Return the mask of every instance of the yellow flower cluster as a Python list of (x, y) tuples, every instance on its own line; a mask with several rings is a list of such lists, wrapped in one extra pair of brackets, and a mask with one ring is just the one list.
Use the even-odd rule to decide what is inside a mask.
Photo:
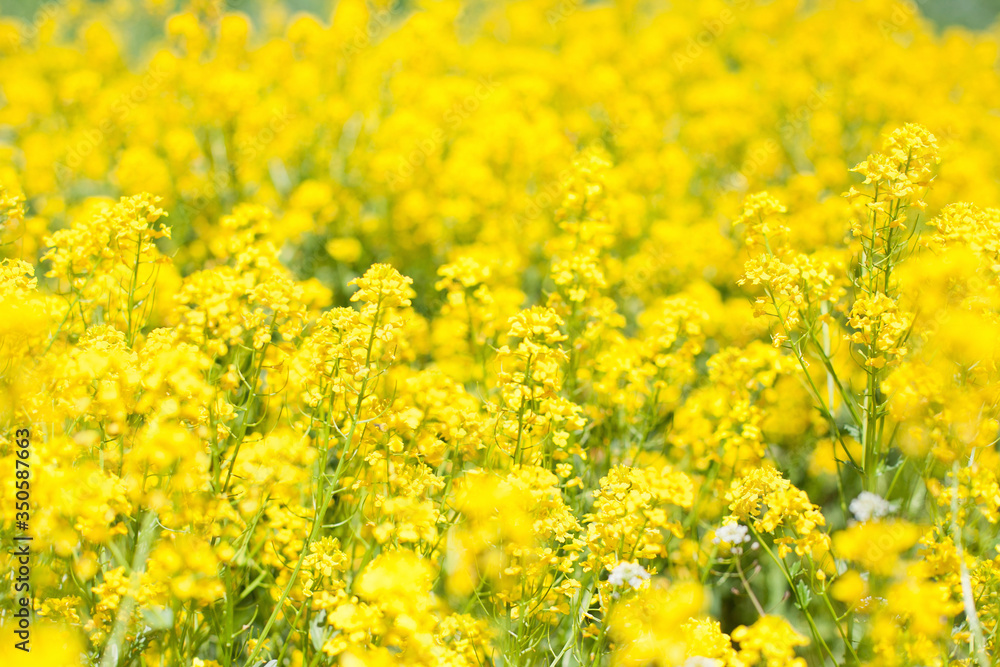
[(0, 556), (0, 658), (23, 659), (17, 608), (32, 608), (31, 664), (166, 667), (472, 666), (849, 667), (993, 667), (1000, 664), (1000, 143), (997, 30), (939, 30), (899, 0), (507, 1), (70, 0), (43, 3), (29, 20), (0, 17), (0, 539), (30, 535), (29, 593), (14, 592), (21, 563), (6, 547)]

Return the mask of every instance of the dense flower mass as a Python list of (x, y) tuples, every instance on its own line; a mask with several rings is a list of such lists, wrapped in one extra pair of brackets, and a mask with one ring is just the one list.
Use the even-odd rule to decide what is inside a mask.
[[(297, 3), (274, 0), (68, 0), (27, 4), (26, 17), (0, 16), (0, 653), (10, 664), (154, 667), (480, 666), (771, 667), (994, 667), (1000, 659), (1000, 34), (933, 27), (908, 0), (608, 0), (337, 0)], [(10, 545), (30, 543), (27, 567)]]

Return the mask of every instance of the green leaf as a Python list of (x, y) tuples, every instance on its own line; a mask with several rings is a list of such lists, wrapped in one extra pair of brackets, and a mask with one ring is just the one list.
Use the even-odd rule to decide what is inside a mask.
[(314, 649), (318, 651), (321, 650), (327, 639), (327, 631), (328, 627), (325, 621), (326, 617), (326, 612), (324, 611), (312, 617), (310, 621), (309, 634)]
[(169, 608), (155, 607), (157, 608), (145, 608), (141, 610), (144, 621), (147, 626), (153, 630), (164, 630), (173, 627), (173, 611)]
[(796, 582), (796, 589), (798, 593), (798, 598), (803, 609), (809, 604), (812, 599), (812, 592), (803, 580)]

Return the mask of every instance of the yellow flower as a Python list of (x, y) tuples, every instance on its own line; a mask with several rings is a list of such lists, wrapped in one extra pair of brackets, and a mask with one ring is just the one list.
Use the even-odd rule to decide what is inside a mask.
[(623, 665), (655, 665), (665, 667), (683, 664), (688, 653), (688, 645), (684, 629), (685, 625), (701, 614), (704, 601), (703, 591), (696, 583), (677, 583), (665, 588), (653, 587), (614, 606), (609, 620), (610, 632), (618, 644), (614, 657), (615, 663)]
[(879, 575), (890, 575), (895, 571), (900, 556), (914, 546), (922, 534), (922, 530), (914, 524), (901, 520), (883, 521), (869, 521), (851, 526), (833, 535), (833, 549), (838, 556), (853, 561), (869, 572)]
[(868, 595), (868, 586), (861, 574), (854, 570), (850, 570), (837, 577), (831, 587), (831, 595), (836, 599), (851, 607), (855, 605), (861, 600)]
[(731, 638), (739, 644), (739, 658), (748, 665), (758, 664), (771, 666), (780, 665), (791, 667), (804, 667), (806, 663), (803, 658), (795, 657), (795, 647), (807, 646), (810, 642), (799, 633), (783, 618), (771, 615), (764, 615), (750, 626), (740, 626), (733, 630)]

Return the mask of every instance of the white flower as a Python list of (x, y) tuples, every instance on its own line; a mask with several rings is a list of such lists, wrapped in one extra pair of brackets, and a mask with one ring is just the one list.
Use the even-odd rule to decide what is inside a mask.
[(682, 667), (721, 667), (721, 663), (719, 660), (702, 656), (691, 656), (684, 662)]
[(737, 546), (750, 541), (747, 527), (737, 523), (731, 523), (722, 526), (716, 530), (716, 536), (713, 540), (714, 544), (725, 543), (732, 546)]
[(897, 508), (898, 503), (890, 503), (877, 494), (867, 491), (863, 491), (850, 503), (849, 508), (855, 517), (860, 522), (865, 522), (873, 518), (880, 518), (886, 516)]
[(612, 586), (620, 586), (627, 582), (634, 589), (639, 589), (642, 585), (644, 581), (649, 579), (650, 575), (640, 564), (622, 561), (611, 570), (608, 580)]

